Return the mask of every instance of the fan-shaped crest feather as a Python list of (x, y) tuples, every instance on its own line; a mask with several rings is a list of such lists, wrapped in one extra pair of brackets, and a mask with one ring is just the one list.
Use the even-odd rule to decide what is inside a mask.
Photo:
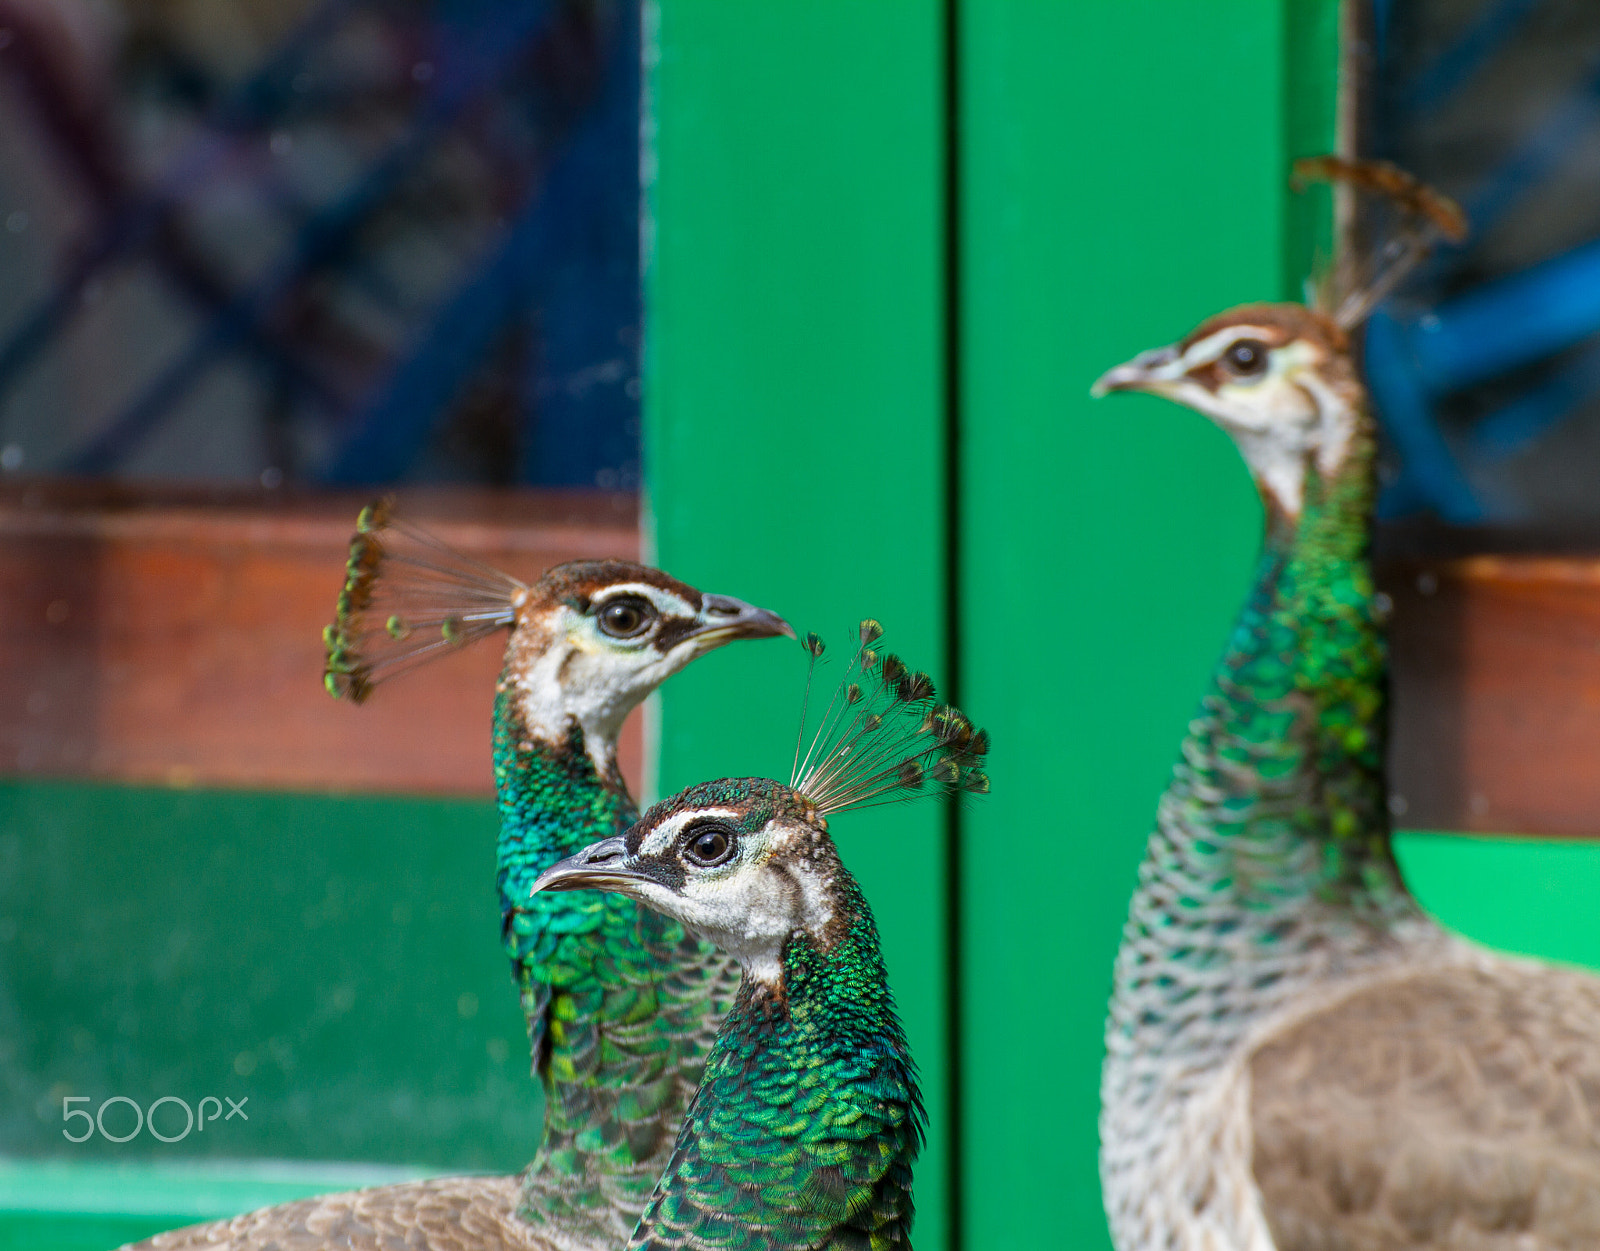
[(871, 618), (860, 623), (857, 645), (802, 760), (811, 682), (825, 647), (818, 635), (808, 634), (801, 644), (812, 656), (791, 788), (811, 801), (820, 815), (906, 799), (935, 787), (950, 793), (986, 793), (990, 783), (982, 768), (990, 737), (953, 705), (937, 703), (934, 685), (928, 674), (911, 670), (897, 655), (879, 650), (884, 629)]
[(1465, 238), (1470, 227), (1464, 211), (1452, 200), (1392, 163), (1380, 160), (1349, 160), (1332, 155), (1295, 161), (1291, 183), (1297, 190), (1314, 181), (1342, 183), (1391, 206), (1400, 220), (1374, 255), (1361, 257), (1345, 254), (1319, 284), (1314, 305), (1347, 331), (1365, 319), (1427, 255), (1441, 238), (1457, 244)]
[(385, 498), (362, 509), (352, 538), (344, 585), (338, 597), (336, 621), (323, 630), (326, 649), (325, 684), (331, 695), (363, 702), (376, 684), (446, 651), (461, 647), (511, 624), (529, 588), (517, 579), (453, 549), (424, 530), (393, 517), (392, 500)]

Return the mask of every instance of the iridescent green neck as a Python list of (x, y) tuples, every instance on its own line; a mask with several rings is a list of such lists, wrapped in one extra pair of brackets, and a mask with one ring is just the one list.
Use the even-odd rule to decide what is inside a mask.
[(526, 726), (517, 704), (515, 683), (502, 680), (495, 702), (493, 741), (494, 770), (501, 825), (497, 858), (503, 908), (518, 910), (517, 915), (553, 917), (574, 910), (571, 896), (542, 894), (529, 900), (531, 883), (544, 868), (596, 840), (615, 834), (637, 819), (637, 810), (615, 765), (615, 743), (590, 744), (575, 720), (553, 740), (547, 727), (536, 734)]
[(672, 1159), (629, 1245), (633, 1247), (743, 1248), (908, 1247), (912, 1217), (911, 1172), (923, 1138), (925, 1119), (913, 1064), (894, 1008), (872, 916), (854, 880), (840, 867), (836, 881), (835, 940), (827, 948), (803, 933), (790, 939), (783, 952), (781, 988), (745, 980), (707, 1060), (705, 1075), (678, 1136)]
[(1163, 807), (1163, 827), (1193, 832), (1194, 845), (1210, 869), (1212, 905), (1226, 897), (1242, 907), (1275, 913), (1306, 896), (1384, 915), (1408, 904), (1390, 848), (1384, 769), (1386, 737), (1386, 652), (1368, 558), (1375, 487), (1371, 425), (1363, 419), (1338, 470), (1327, 477), (1308, 469), (1302, 513), (1293, 525), (1271, 525), (1254, 587), (1190, 735)]
[(678, 924), (619, 895), (590, 891), (528, 894), (534, 878), (552, 863), (631, 824), (638, 814), (615, 766), (615, 743), (588, 743), (576, 722), (559, 738), (529, 732), (516, 701), (516, 682), (503, 681), (495, 705), (494, 754), (501, 823), (497, 862), (506, 940), (527, 1021), (534, 1068), (545, 1096), (545, 1135), (523, 1179), (519, 1214), (552, 1246), (619, 1246), (625, 1240), (663, 1167), (711, 1037), (732, 993), (736, 972), (719, 952), (687, 936)]

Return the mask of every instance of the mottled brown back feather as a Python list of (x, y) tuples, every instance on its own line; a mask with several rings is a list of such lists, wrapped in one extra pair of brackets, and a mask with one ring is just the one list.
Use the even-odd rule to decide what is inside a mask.
[(1254, 1174), (1278, 1251), (1574, 1251), (1600, 1248), (1600, 979), (1582, 972), (1485, 957), (1479, 963), (1412, 973), (1367, 988), (1297, 1023), (1256, 1050), (1251, 1065)]
[(274, 1206), (228, 1220), (187, 1227), (130, 1246), (127, 1251), (361, 1251), (552, 1251), (514, 1216), (519, 1191), (517, 1177), (453, 1177), (335, 1194)]

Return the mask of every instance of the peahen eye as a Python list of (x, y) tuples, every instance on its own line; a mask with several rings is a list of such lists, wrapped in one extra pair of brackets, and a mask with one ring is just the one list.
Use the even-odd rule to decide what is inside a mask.
[(734, 839), (731, 831), (720, 825), (704, 825), (692, 829), (684, 848), (684, 855), (691, 863), (704, 867), (712, 867), (722, 863), (730, 857), (734, 847)]
[(617, 638), (630, 638), (638, 636), (648, 628), (655, 618), (655, 610), (647, 601), (637, 597), (623, 597), (606, 603), (597, 610), (596, 617), (600, 629), (609, 636)]
[(1234, 343), (1223, 353), (1222, 360), (1229, 372), (1240, 378), (1257, 377), (1266, 371), (1269, 350), (1261, 341), (1250, 339), (1242, 339)]

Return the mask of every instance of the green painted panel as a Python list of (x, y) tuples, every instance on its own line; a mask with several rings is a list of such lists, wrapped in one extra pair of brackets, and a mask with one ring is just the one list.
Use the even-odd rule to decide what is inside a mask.
[[(1087, 388), (1103, 369), (1181, 335), (1202, 317), (1237, 302), (1299, 293), (1299, 275), (1284, 272), (1310, 241), (1285, 190), (1292, 134), (1331, 108), (1289, 99), (1307, 80), (1290, 66), (1289, 0), (1237, 0), (1223, 7), (1156, 0), (986, 1), (962, 6), (962, 535), (963, 685), (969, 706), (995, 729), (992, 800), (965, 821), (963, 949), (964, 1235), (967, 1248), (1106, 1245), (1095, 1158), (1101, 1035), (1111, 962), (1142, 847), (1183, 730), (1242, 598), (1259, 537), (1259, 502), (1226, 437), (1193, 414), (1145, 397), (1090, 401)], [(1295, 54), (1308, 63), (1333, 54), (1328, 46)]]
[[(762, 602), (825, 636), (839, 653), (856, 619), (874, 614), (913, 663), (942, 675), (943, 611), (940, 7), (929, 0), (730, 4), (723, 0), (662, 0), (650, 85), (655, 150), (650, 164), (646, 344), (646, 474), (659, 562), (696, 585)], [(941, 814), (926, 807), (847, 814), (834, 822), (846, 858), (872, 901), (934, 1119), (934, 1135), (918, 1171), (918, 1245), (943, 1245), (944, 941)], [(661, 786), (667, 790), (720, 774), (789, 774), (803, 678), (803, 654), (790, 643), (733, 648), (692, 668), (662, 693)]]
[[(371, 1161), (452, 1169), (515, 1169), (530, 1159), (543, 1125), (515, 992), (497, 941), (499, 919), (493, 865), (496, 818), (488, 803), (173, 791), (9, 782), (0, 786), (0, 1155), (76, 1165), (143, 1161), (174, 1167), (220, 1158)], [(215, 1120), (168, 1145), (145, 1130), (126, 1143), (65, 1140), (62, 1098), (87, 1095), (91, 1112), (118, 1095), (147, 1108), (158, 1098), (246, 1100), (243, 1116)], [(121, 1137), (138, 1123), (124, 1102), (104, 1114), (106, 1132)], [(173, 1102), (157, 1112), (160, 1133), (178, 1136), (187, 1115)]]
[(1409, 884), (1422, 904), (1445, 925), (1477, 941), (1499, 950), (1600, 969), (1600, 928), (1594, 924), (1595, 900), (1600, 897), (1600, 845), (1568, 841), (1514, 840), (1404, 832), (1396, 840), (1397, 853)]

